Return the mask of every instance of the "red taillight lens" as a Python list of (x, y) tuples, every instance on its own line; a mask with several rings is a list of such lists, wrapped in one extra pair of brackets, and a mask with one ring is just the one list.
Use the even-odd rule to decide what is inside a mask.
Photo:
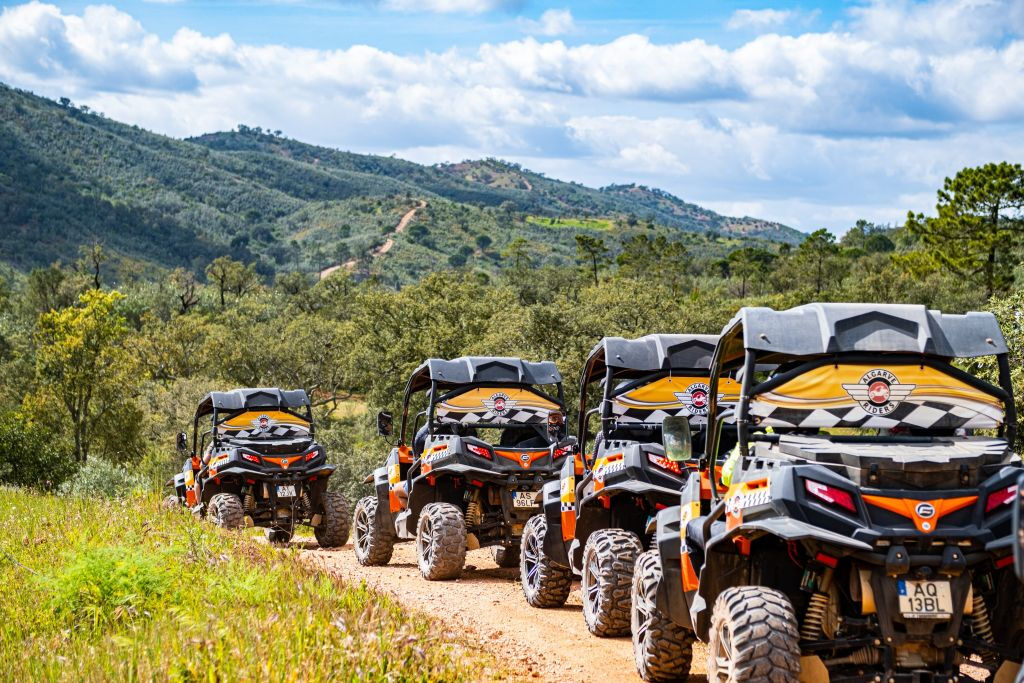
[(309, 461), (313, 459), (319, 454), (319, 450), (315, 450), (308, 453), (304, 456), (304, 461), (308, 462)]
[(246, 453), (242, 453), (241, 455), (242, 459), (258, 464), (262, 463), (260, 457), (255, 455)]
[(1013, 485), (1007, 488), (997, 491), (989, 495), (986, 502), (986, 514), (990, 513), (996, 509), (1003, 505), (1009, 505), (1013, 500), (1017, 493), (1017, 486)]
[(658, 467), (673, 473), (678, 476), (682, 476), (682, 467), (681, 463), (672, 461), (664, 457), (649, 453), (648, 455), (649, 461)]
[(833, 487), (809, 479), (804, 481), (807, 492), (824, 502), (833, 505), (841, 507), (850, 512), (856, 514), (856, 506), (850, 493), (841, 489)]
[(569, 447), (564, 447), (562, 448), (558, 448), (553, 451), (553, 458), (558, 458), (563, 457), (569, 455), (573, 450)]
[(466, 444), (467, 450), (471, 453), (480, 457), (488, 459), (492, 459), (492, 455), (490, 451), (486, 448), (473, 444)]

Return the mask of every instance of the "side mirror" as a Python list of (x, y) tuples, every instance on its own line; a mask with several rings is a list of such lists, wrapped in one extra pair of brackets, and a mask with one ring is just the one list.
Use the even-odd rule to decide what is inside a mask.
[(188, 448), (188, 444), (187, 435), (185, 432), (179, 432), (176, 437), (176, 448), (179, 453), (183, 455), (187, 453)]
[(1014, 557), (1016, 575), (1022, 581), (1024, 581), (1024, 474), (1018, 479), (1017, 488), (1017, 494), (1013, 511)]
[(394, 430), (393, 423), (393, 416), (389, 412), (382, 411), (377, 414), (377, 431), (378, 435), (386, 437), (392, 436)]
[(662, 439), (667, 459), (673, 462), (685, 462), (691, 460), (693, 456), (692, 434), (688, 418), (679, 416), (673, 416), (664, 418), (662, 426)]

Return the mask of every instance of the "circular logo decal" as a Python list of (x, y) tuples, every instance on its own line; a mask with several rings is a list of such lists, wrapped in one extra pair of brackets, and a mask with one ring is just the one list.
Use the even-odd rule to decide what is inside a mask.
[(684, 404), (692, 415), (706, 416), (709, 408), (710, 385), (702, 382), (698, 382), (687, 387), (685, 394)]
[(864, 374), (858, 384), (842, 384), (843, 388), (860, 406), (868, 414), (878, 416), (884, 416), (893, 412), (901, 402), (907, 399), (917, 386), (913, 384), (901, 384), (896, 376), (890, 371), (883, 369), (873, 369)]
[(520, 457), (521, 461), (527, 464), (530, 460), (531, 456), (529, 453), (523, 453)]
[(509, 396), (503, 393), (496, 393), (490, 397), (490, 400), (485, 403), (490, 411), (497, 416), (503, 416), (508, 412), (514, 402), (510, 401)]
[(924, 519), (931, 519), (935, 514), (935, 509), (933, 505), (923, 501), (916, 506), (915, 511), (918, 516)]

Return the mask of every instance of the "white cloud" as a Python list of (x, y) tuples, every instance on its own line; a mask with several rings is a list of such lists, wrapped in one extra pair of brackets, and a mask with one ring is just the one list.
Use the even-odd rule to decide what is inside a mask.
[(549, 9), (544, 12), (538, 20), (520, 19), (519, 23), (525, 33), (552, 37), (566, 34), (574, 31), (574, 20), (570, 10), (566, 9)]
[(733, 12), (726, 24), (726, 28), (732, 30), (749, 29), (762, 30), (778, 28), (786, 24), (795, 15), (792, 10), (761, 9), (763, 10), (739, 9)]
[[(238, 43), (230, 35), (208, 36), (184, 27), (167, 40), (150, 32), (131, 16), (110, 6), (89, 6), (77, 14), (37, 1), (0, 11), (0, 80), (53, 96), (66, 95), (118, 119), (181, 136), (230, 128), (239, 122), (279, 129), (298, 139), (362, 151), (404, 151), (424, 162), (495, 154), (589, 183), (640, 181), (718, 206), (754, 207), (808, 229), (820, 220), (839, 224), (853, 214), (886, 221), (913, 207), (961, 166), (1024, 156), (1024, 2), (995, 0), (874, 1), (855, 10), (848, 25), (788, 36), (764, 33), (730, 49), (698, 39), (660, 44), (643, 35), (625, 35), (605, 43), (576, 45), (531, 37), (469, 49), (400, 54), (365, 45), (329, 50)], [(497, 0), (387, 0), (395, 10), (480, 11), (508, 5)], [(571, 12), (551, 9), (535, 21), (538, 35), (572, 29)], [(971, 13), (1005, 17), (1001, 24), (975, 21)], [(928, 21), (935, 24), (935, 41), (925, 39)]]

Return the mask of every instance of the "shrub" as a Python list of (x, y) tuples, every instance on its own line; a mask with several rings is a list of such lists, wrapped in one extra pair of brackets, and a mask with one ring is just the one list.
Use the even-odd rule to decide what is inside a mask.
[(62, 448), (57, 436), (49, 433), (44, 427), (29, 422), (14, 413), (0, 416), (0, 484), (23, 486), (45, 489), (51, 489), (58, 486), (74, 473), (76, 465), (69, 452)]
[(63, 484), (60, 489), (61, 494), (76, 496), (113, 498), (121, 497), (144, 491), (150, 488), (150, 483), (146, 477), (123, 467), (98, 458), (93, 458), (77, 471), (74, 476)]
[(170, 575), (158, 556), (152, 554), (146, 555), (135, 549), (117, 546), (86, 549), (51, 578), (45, 580), (51, 588), (50, 608), (70, 626), (89, 629), (96, 629), (149, 617), (160, 606), (172, 583)]

